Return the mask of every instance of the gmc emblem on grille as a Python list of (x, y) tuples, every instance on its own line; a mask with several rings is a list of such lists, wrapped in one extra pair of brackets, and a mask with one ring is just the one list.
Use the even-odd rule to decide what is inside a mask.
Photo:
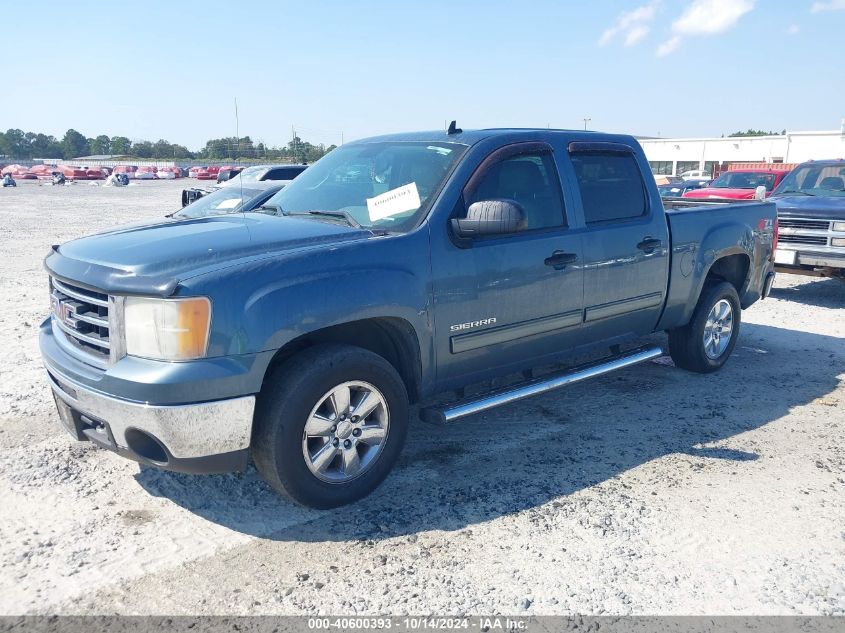
[(51, 299), (52, 308), (54, 316), (68, 326), (75, 329), (78, 329), (78, 321), (75, 317), (75, 311), (73, 306), (53, 296)]

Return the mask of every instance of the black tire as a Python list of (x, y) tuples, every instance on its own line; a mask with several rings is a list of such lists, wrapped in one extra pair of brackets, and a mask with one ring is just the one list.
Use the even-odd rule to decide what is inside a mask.
[[(408, 418), (408, 395), (404, 384), (394, 367), (382, 357), (363, 349), (349, 345), (327, 344), (306, 349), (274, 369), (266, 379), (257, 403), (252, 440), (252, 454), (258, 470), (268, 483), (300, 504), (319, 509), (333, 508), (359, 500), (374, 490), (388, 474), (399, 456), (407, 434)], [(379, 452), (367, 469), (350, 481), (341, 483), (322, 481), (310, 470), (303, 452), (303, 440), (306, 422), (312, 411), (330, 390), (349, 381), (363, 381), (376, 387), (386, 402), (389, 422), (387, 433)]]
[[(698, 373), (709, 373), (720, 369), (729, 358), (735, 346), (739, 334), (741, 319), (741, 309), (738, 295), (733, 285), (727, 282), (706, 282), (690, 322), (686, 325), (669, 331), (669, 348), (671, 357), (676, 366), (686, 370)], [(706, 353), (704, 341), (706, 321), (713, 307), (722, 300), (728, 301), (732, 310), (732, 329), (727, 346), (715, 359)]]

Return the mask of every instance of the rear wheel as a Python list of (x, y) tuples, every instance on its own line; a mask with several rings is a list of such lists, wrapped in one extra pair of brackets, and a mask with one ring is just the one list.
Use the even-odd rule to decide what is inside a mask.
[(254, 460), (263, 477), (278, 490), (304, 505), (317, 508), (330, 508), (350, 503), (367, 495), (379, 485), (393, 466), (403, 446), (408, 424), (408, 399), (404, 384), (395, 369), (382, 357), (363, 349), (346, 345), (321, 345), (306, 350), (285, 362), (268, 376), (258, 402), (252, 446)]
[(708, 373), (720, 369), (730, 356), (736, 343), (740, 328), (741, 312), (738, 295), (732, 284), (725, 282), (710, 282), (704, 288), (690, 322), (685, 326), (669, 331), (669, 344), (670, 354), (676, 366), (698, 373)]

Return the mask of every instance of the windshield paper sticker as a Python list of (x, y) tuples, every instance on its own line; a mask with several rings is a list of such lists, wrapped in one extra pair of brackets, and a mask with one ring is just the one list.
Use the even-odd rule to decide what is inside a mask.
[(417, 209), (421, 206), (421, 202), (416, 184), (417, 183), (413, 182), (408, 184), (386, 192), (376, 197), (367, 199), (367, 205), (369, 216), (371, 221), (377, 221), (388, 217)]
[(220, 202), (216, 208), (219, 209), (234, 209), (242, 202), (241, 198), (231, 198)]

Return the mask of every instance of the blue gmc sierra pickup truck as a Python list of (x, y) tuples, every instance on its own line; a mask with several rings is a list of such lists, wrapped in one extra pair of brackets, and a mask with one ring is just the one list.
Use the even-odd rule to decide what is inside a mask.
[[(40, 326), (40, 347), (62, 423), (77, 440), (86, 440), (140, 462), (176, 471), (206, 473), (243, 470), (251, 457), (267, 482), (302, 504), (325, 509), (358, 500), (379, 485), (396, 461), (406, 436), (410, 403), (423, 402), (420, 415), (427, 422), (443, 423), (661, 355), (659, 346), (628, 346), (637, 337), (666, 330), (669, 351), (677, 367), (700, 373), (718, 370), (731, 354), (738, 336), (741, 311), (767, 295), (773, 280), (777, 224), (774, 204), (756, 202), (665, 210), (640, 145), (631, 136), (544, 129), (461, 130), (452, 125), (448, 131), (385, 135), (336, 148), (256, 210), (195, 218), (171, 217), (86, 237), (53, 248), (44, 261), (50, 280), (52, 314)], [(602, 360), (541, 374), (535, 369), (598, 349), (606, 350)], [(464, 387), (500, 377), (521, 376), (504, 388), (465, 398)], [(451, 390), (457, 395), (451, 404), (425, 407), (433, 395)]]

